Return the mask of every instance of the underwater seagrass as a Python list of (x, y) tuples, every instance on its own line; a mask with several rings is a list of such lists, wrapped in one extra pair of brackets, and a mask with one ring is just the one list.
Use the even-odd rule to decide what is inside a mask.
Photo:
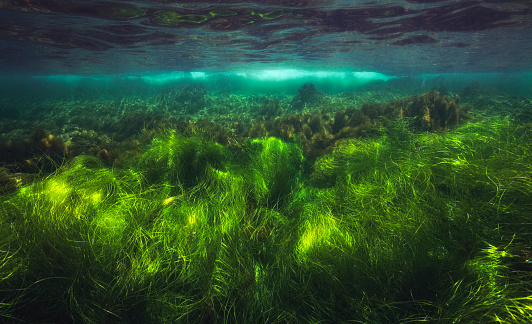
[(249, 142), (249, 149), (251, 153), (250, 178), (251, 189), (254, 197), (258, 204), (270, 207), (284, 204), (292, 191), (298, 183), (301, 175), (301, 165), (303, 161), (303, 157), (301, 149), (296, 145), (292, 143), (286, 143), (279, 139), (274, 137), (269, 137), (262, 139), (254, 139)]
[(229, 153), (227, 149), (219, 144), (207, 141), (199, 137), (186, 137), (175, 132), (171, 132), (160, 137), (155, 137), (145, 153), (141, 155), (137, 163), (139, 168), (144, 170), (145, 176), (149, 183), (165, 183), (174, 187), (187, 189), (193, 187), (202, 180), (208, 167), (223, 170), (226, 162), (229, 158)]
[(33, 322), (82, 323), (121, 322), (243, 322), (250, 323), (331, 321), (398, 322), (417, 320), (473, 322), (477, 321), (522, 322), (532, 315), (528, 258), (532, 250), (529, 244), (532, 184), (530, 163), (532, 149), (525, 127), (508, 120), (467, 124), (443, 133), (415, 132), (406, 118), (381, 129), (378, 137), (343, 141), (331, 153), (316, 159), (308, 175), (300, 170), (305, 162), (300, 145), (272, 137), (247, 140), (241, 153), (232, 157), (223, 146), (199, 137), (188, 137), (171, 132), (158, 135), (134, 161), (111, 168), (95, 157), (78, 156), (49, 175), (2, 198), (0, 205), (1, 299), (0, 317)]

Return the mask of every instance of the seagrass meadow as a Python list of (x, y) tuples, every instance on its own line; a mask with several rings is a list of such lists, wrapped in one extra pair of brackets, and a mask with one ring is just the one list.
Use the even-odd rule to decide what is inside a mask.
[(437, 132), (418, 130), (415, 117), (395, 118), (375, 129), (370, 136), (344, 139), (316, 157), (310, 158), (301, 137), (263, 136), (242, 140), (237, 149), (199, 134), (161, 127), (151, 133), (143, 146), (111, 165), (106, 154), (82, 154), (66, 159), (55, 159), (48, 153), (47, 162), (55, 166), (54, 172), (43, 171), (16, 189), (3, 192), (0, 205), (0, 321), (7, 323), (399, 323), (425, 322), (440, 323), (525, 323), (532, 317), (532, 126), (512, 118), (486, 118)]

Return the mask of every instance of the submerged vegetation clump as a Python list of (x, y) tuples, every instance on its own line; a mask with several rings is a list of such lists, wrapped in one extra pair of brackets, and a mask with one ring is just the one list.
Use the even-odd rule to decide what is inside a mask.
[(249, 146), (251, 161), (249, 165), (249, 172), (247, 177), (250, 181), (251, 191), (257, 204), (264, 204), (268, 206), (275, 206), (287, 201), (299, 182), (301, 175), (301, 168), (303, 160), (303, 156), (301, 150), (297, 145), (284, 142), (278, 138), (271, 137), (263, 139), (255, 139), (250, 141)]
[(169, 134), (159, 136), (154, 138), (151, 144), (148, 148), (138, 159), (137, 168), (143, 171), (147, 181), (151, 184), (160, 183), (165, 183), (170, 186), (178, 188), (188, 189), (195, 186), (204, 178), (211, 168), (224, 171), (226, 161), (229, 159), (229, 153), (226, 148), (219, 144), (205, 140), (199, 137), (186, 137), (171, 131)]
[[(262, 102), (261, 118), (254, 125), (232, 124), (230, 132), (211, 121), (164, 123), (140, 133), (138, 141), (115, 153), (99, 147), (97, 156), (81, 154), (66, 160), (66, 147), (56, 138), (40, 131), (32, 142), (42, 142), (55, 167), (15, 185), (15, 173), (10, 173), (0, 204), (0, 322), (61, 323), (303, 323), (327, 322), (398, 323), (421, 321), (525, 323), (532, 315), (532, 246), (530, 242), (532, 203), (532, 148), (530, 126), (507, 118), (462, 124), (468, 117), (458, 106), (458, 100), (433, 92), (391, 103), (366, 105), (361, 108), (274, 116), (284, 111), (277, 100)], [(307, 85), (312, 101), (300, 90), (297, 110), (321, 100), (322, 96)], [(188, 102), (199, 110), (205, 94), (201, 88), (190, 88)], [(168, 92), (169, 103), (181, 107), (171, 99), (185, 94)], [(1, 148), (14, 151), (14, 143)]]
[[(407, 126), (417, 132), (427, 131), (438, 132), (453, 129), (462, 122), (471, 118), (467, 113), (467, 109), (459, 107), (460, 100), (458, 96), (451, 98), (436, 91), (431, 91), (418, 96), (412, 96), (404, 99), (391, 101), (383, 104), (373, 103), (364, 103), (360, 109), (349, 108), (333, 111), (321, 110), (297, 114), (291, 114), (274, 119), (268, 118), (254, 122), (243, 134), (247, 137), (275, 136), (290, 141), (295, 135), (301, 141), (303, 152), (306, 157), (315, 158), (329, 153), (344, 140), (354, 138), (375, 137), (379, 135), (379, 128), (392, 126), (396, 119), (406, 119), (411, 121)], [(271, 110), (270, 116), (278, 110), (276, 105), (267, 105)], [(261, 115), (268, 116), (268, 112), (261, 106)]]

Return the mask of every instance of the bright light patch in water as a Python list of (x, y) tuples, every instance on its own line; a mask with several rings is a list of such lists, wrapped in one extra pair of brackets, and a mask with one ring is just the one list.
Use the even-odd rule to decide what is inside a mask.
[(352, 74), (355, 78), (359, 79), (376, 80), (382, 80), (386, 81), (395, 77), (391, 76), (390, 76), (376, 72), (371, 72), (365, 71), (367, 72), (353, 72)]
[(351, 72), (316, 70), (289, 69), (267, 69), (263, 70), (246, 70), (231, 72), (225, 72), (211, 73), (200, 71), (185, 72), (181, 71), (177, 71), (139, 75), (118, 75), (96, 76), (70, 75), (63, 75), (41, 76), (36, 78), (62, 82), (75, 83), (81, 82), (85, 80), (101, 81), (126, 80), (124, 79), (141, 80), (149, 84), (163, 84), (182, 79), (204, 80), (211, 77), (233, 76), (258, 81), (282, 81), (304, 79), (313, 79), (318, 81), (324, 79), (359, 81), (365, 82), (373, 80), (388, 80), (395, 77), (375, 72)]
[(311, 72), (306, 71), (302, 70), (288, 69), (280, 69), (278, 70), (262, 70), (239, 72), (235, 73), (239, 76), (246, 78), (263, 81), (279, 81), (290, 80), (307, 77), (311, 75)]
[(328, 71), (315, 71), (292, 69), (275, 69), (273, 70), (266, 70), (246, 71), (236, 72), (235, 74), (241, 77), (262, 81), (279, 81), (292, 80), (304, 78), (325, 79), (356, 79), (368, 81), (373, 80), (388, 80), (394, 77), (375, 72), (350, 72)]
[(129, 78), (134, 79), (139, 78), (148, 83), (155, 84), (163, 84), (174, 80), (181, 79), (185, 77), (185, 72), (170, 72), (168, 73), (152, 74), (139, 77), (134, 76), (130, 76)]
[(207, 78), (207, 73), (203, 72), (190, 72), (190, 77), (193, 79), (203, 79)]

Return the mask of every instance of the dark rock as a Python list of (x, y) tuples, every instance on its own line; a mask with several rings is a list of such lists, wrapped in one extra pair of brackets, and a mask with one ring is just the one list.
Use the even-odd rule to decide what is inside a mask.
[(323, 94), (312, 84), (306, 83), (298, 90), (298, 94), (294, 97), (291, 103), (291, 107), (295, 110), (301, 110), (308, 105), (316, 104), (323, 98)]

